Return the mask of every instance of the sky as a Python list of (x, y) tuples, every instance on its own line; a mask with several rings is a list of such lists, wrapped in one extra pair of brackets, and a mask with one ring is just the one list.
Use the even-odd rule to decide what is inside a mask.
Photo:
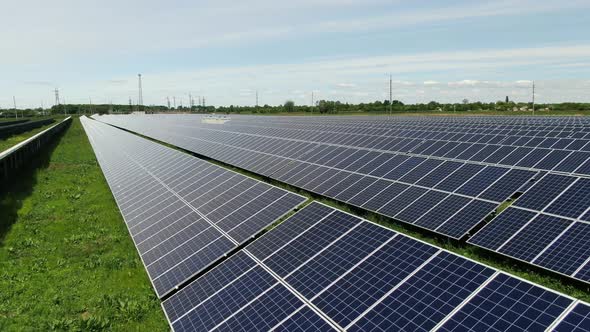
[(540, 102), (590, 102), (590, 0), (547, 1), (543, 0), (490, 1), (304, 0), (167, 0), (103, 0), (99, 1), (75, 0), (0, 0), (0, 108), (12, 107), (14, 95), (19, 108), (54, 105), (56, 87), (65, 103), (104, 103), (127, 104), (130, 97), (135, 104), (138, 98), (137, 74), (142, 73), (144, 104), (165, 105), (167, 97), (187, 106), (190, 93), (196, 101), (203, 95), (207, 105), (255, 105), (257, 90), (260, 104), (278, 105), (290, 99), (300, 106), (322, 99), (354, 103), (389, 99), (389, 75), (393, 79), (393, 98), (405, 103), (456, 102), (464, 100), (491, 102), (499, 100), (531, 101), (533, 80), (536, 86), (536, 100)]

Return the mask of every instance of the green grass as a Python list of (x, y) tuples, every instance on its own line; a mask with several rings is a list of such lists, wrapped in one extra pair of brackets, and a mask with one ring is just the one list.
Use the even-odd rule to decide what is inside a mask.
[(4, 151), (21, 142), (48, 128), (58, 123), (57, 120), (56, 122), (37, 128), (33, 129), (29, 131), (14, 135), (9, 137), (5, 139), (0, 139), (0, 152)]
[(19, 181), (4, 184), (0, 191), (0, 290), (0, 331), (45, 330), (62, 330), (167, 331), (169, 327), (111, 193), (98, 165), (91, 147), (78, 119), (74, 119), (70, 127), (60, 139), (18, 176)]

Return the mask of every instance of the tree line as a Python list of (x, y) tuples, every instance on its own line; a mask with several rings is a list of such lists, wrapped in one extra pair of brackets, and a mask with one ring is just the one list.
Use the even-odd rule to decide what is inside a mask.
[[(298, 113), (340, 114), (353, 113), (386, 113), (391, 112), (395, 113), (428, 112), (469, 112), (492, 111), (499, 112), (522, 111), (532, 111), (533, 103), (518, 103), (510, 101), (501, 101), (489, 103), (479, 102), (471, 102), (465, 99), (460, 103), (440, 103), (433, 101), (426, 103), (406, 104), (397, 100), (392, 101), (391, 106), (388, 100), (356, 104), (327, 100), (318, 100), (314, 106), (306, 105), (297, 105), (290, 100), (281, 105), (243, 106), (232, 105), (228, 106), (201, 106), (168, 108), (164, 106), (150, 106), (103, 104), (78, 104), (56, 105), (48, 109), (28, 109), (18, 110), (18, 117), (27, 117), (45, 115), (107, 114), (120, 113), (127, 114), (137, 111), (151, 113), (184, 112), (204, 113), (249, 114)], [(535, 111), (566, 111), (571, 112), (590, 111), (590, 103), (579, 103), (568, 102), (553, 104), (535, 104)], [(0, 109), (1, 117), (14, 117), (15, 109)]]

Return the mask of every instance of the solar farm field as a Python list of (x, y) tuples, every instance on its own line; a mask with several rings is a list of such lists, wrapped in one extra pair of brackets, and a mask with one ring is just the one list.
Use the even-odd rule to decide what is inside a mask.
[[(586, 119), (571, 117), (265, 117), (239, 116), (215, 119), (193, 115), (180, 116), (152, 115), (144, 116), (96, 116), (101, 121), (255, 174), (260, 178), (302, 190), (317, 199), (334, 201), (408, 227), (424, 237), (447, 238), (465, 253), (489, 251), (495, 265), (516, 271), (534, 269), (541, 283), (556, 283), (548, 280), (565, 280), (564, 291), (585, 299), (590, 249), (587, 228), (590, 152)], [(370, 223), (314, 202), (265, 235), (214, 264), (215, 268), (190, 279), (162, 298), (169, 323), (176, 331), (285, 329), (322, 330), (385, 330), (393, 328), (405, 330), (544, 329), (568, 330), (564, 321), (587, 304), (565, 297), (544, 299), (545, 290), (535, 290), (525, 281), (469, 260), (457, 264), (458, 256), (420, 242), (405, 243), (406, 237), (382, 228), (366, 229)], [(206, 170), (212, 166), (194, 166), (181, 162), (174, 166), (160, 166), (166, 152), (131, 158), (156, 167), (151, 177), (173, 182), (167, 189), (192, 206), (199, 216), (214, 227), (220, 222), (211, 220), (200, 192), (210, 180), (218, 201), (212, 208), (222, 210), (235, 194), (223, 195), (239, 185)], [(481, 313), (481, 305), (500, 295), (511, 301), (490, 316)], [(173, 233), (163, 237), (172, 248), (193, 241), (202, 231), (181, 243), (171, 239), (183, 233), (174, 226)], [(90, 120), (83, 121), (108, 137), (116, 137), (116, 129)], [(167, 223), (188, 227), (181, 216), (173, 216)], [(474, 283), (472, 288), (448, 292), (455, 282), (462, 286)], [(389, 281), (384, 284), (364, 280), (376, 275)], [(161, 221), (148, 218), (146, 226), (160, 228)], [(455, 304), (438, 305), (437, 301), (457, 297)], [(415, 313), (423, 311), (434, 314), (421, 320)], [(186, 178), (200, 178), (198, 186), (187, 183)], [(518, 305), (528, 291), (533, 298)], [(203, 244), (188, 246), (197, 254)], [(522, 315), (522, 321), (509, 321), (512, 315)], [(123, 171), (123, 186), (129, 183)], [(500, 325), (489, 323), (492, 316)], [(393, 257), (410, 259), (404, 263)], [(530, 301), (539, 302), (529, 309)]]
[(19, 330), (290, 331), (590, 331), (590, 229), (590, 123), (582, 117), (397, 117), (321, 117), (161, 115), (118, 115), (76, 119), (68, 130), (20, 175), (28, 181), (9, 181), (0, 197), (0, 211), (9, 218), (2, 221), (0, 231), (0, 330)]
[[(236, 117), (222, 125), (202, 121), (196, 116), (177, 117), (163, 116), (138, 117), (102, 117), (104, 121), (255, 173), (395, 219), (453, 239), (466, 240), (473, 244), (585, 282), (589, 282), (590, 258), (590, 133), (587, 118), (565, 117), (397, 117), (393, 120), (369, 118), (318, 118), (311, 121), (304, 117), (287, 118), (275, 117)], [(499, 208), (507, 201), (511, 202), (517, 198), (516, 202), (496, 217)]]

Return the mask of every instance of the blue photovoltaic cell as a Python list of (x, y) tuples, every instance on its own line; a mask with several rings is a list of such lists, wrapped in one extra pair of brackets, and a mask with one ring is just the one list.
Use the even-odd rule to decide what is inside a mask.
[(432, 171), (441, 164), (444, 162), (439, 160), (433, 159), (427, 159), (419, 165), (409, 172), (400, 178), (399, 181), (406, 183), (414, 183)]
[[(378, 213), (383, 214), (390, 217), (394, 217), (398, 213), (416, 200), (421, 196), (427, 192), (427, 190), (419, 187), (411, 187), (406, 190), (398, 195), (386, 204), (377, 210)], [(396, 184), (391, 186), (395, 186)]]
[(377, 179), (370, 177), (362, 177), (361, 179), (340, 193), (336, 194), (336, 199), (346, 202), (348, 201), (374, 183)]
[(163, 302), (163, 307), (170, 321), (172, 322), (179, 318), (189, 310), (198, 305), (223, 287), (232, 282), (242, 274), (254, 267), (256, 263), (244, 253), (240, 252), (223, 262), (219, 266), (207, 273), (196, 281), (186, 286)]
[(509, 171), (505, 168), (495, 167), (487, 167), (458, 189), (456, 192), (462, 194), (470, 196), (477, 196), (492, 184), (506, 173)]
[(590, 153), (581, 151), (575, 151), (571, 154), (558, 165), (553, 169), (556, 171), (565, 172), (569, 173), (573, 172), (582, 164), (588, 160), (590, 160)]
[(428, 187), (433, 187), (459, 168), (462, 164), (458, 162), (446, 161), (441, 165), (425, 176), (415, 184)]
[(561, 321), (554, 329), (555, 332), (585, 332), (590, 331), (590, 306), (583, 303), (578, 303)]
[(362, 175), (354, 174), (350, 174), (350, 175), (340, 182), (322, 194), (326, 196), (331, 197), (335, 197), (358, 181), (363, 177)]
[(436, 248), (402, 236), (398, 236), (388, 243), (380, 250), (362, 263), (356, 268), (322, 293), (312, 302), (342, 327), (347, 325), (398, 283), (412, 272), (421, 264), (437, 252)]
[(577, 218), (590, 207), (590, 179), (581, 178), (576, 182), (570, 188), (561, 195), (551, 204), (547, 208), (545, 212), (573, 218)]
[(427, 159), (418, 157), (412, 157), (406, 161), (383, 176), (385, 178), (393, 180), (397, 180), (419, 165)]
[(590, 281), (590, 261), (584, 265), (574, 276), (576, 278), (585, 281)]
[(450, 195), (443, 201), (415, 222), (414, 224), (425, 228), (434, 230), (435, 229), (450, 218), (451, 216), (455, 214), (469, 203), (471, 199), (465, 197), (454, 195)]
[(382, 245), (394, 235), (394, 232), (386, 231), (383, 228), (373, 224), (364, 222), (350, 232), (339, 240), (331, 245), (323, 252), (314, 258), (289, 276), (286, 281), (302, 294), (309, 298), (314, 296), (368, 255)]
[(463, 166), (453, 173), (448, 177), (437, 185), (434, 188), (438, 189), (452, 192), (464, 184), (472, 177), (484, 168), (485, 166), (474, 164), (464, 164)]
[(590, 225), (585, 223), (576, 222), (562, 235), (539, 257), (533, 263), (567, 275), (574, 273), (585, 261), (590, 255)]
[(515, 206), (518, 206), (535, 210), (541, 210), (564, 191), (568, 186), (577, 179), (574, 177), (552, 174), (547, 174), (524, 193), (521, 197), (516, 200)]
[(543, 149), (535, 148), (527, 155), (519, 161), (516, 165), (516, 166), (525, 167), (532, 167), (536, 164), (542, 159), (545, 158), (550, 150), (546, 149)]
[(535, 257), (566, 229), (572, 222), (568, 220), (551, 216), (544, 215), (540, 215), (535, 218), (499, 250), (499, 252), (525, 261), (530, 261)]
[[(177, 285), (185, 281), (193, 275), (199, 272), (222, 257), (226, 253), (235, 248), (235, 244), (223, 236), (215, 240), (198, 252), (194, 252), (189, 251), (188, 258), (174, 266), (169, 266), (168, 270), (154, 278), (152, 274), (150, 273), (154, 287), (160, 295), (165, 294), (171, 290)], [(162, 270), (164, 268), (159, 267), (157, 267)], [(147, 268), (149, 272), (151, 268)]]
[[(265, 264), (281, 277), (285, 276), (319, 251), (324, 248), (345, 232), (356, 226), (360, 221), (360, 219), (339, 211), (336, 211), (325, 218), (322, 222), (311, 228), (306, 232), (306, 236), (302, 236), (295, 239), (287, 245), (264, 260)], [(261, 240), (266, 241), (266, 239)]]
[[(257, 266), (202, 302), (198, 306), (194, 307), (183, 316), (179, 318), (175, 321), (171, 321), (174, 331), (202, 331), (211, 329), (238, 310), (246, 305), (267, 290), (274, 286), (278, 281), (262, 268)], [(199, 278), (194, 282), (200, 282)]]
[(516, 232), (529, 221), (535, 217), (536, 213), (514, 208), (508, 208), (495, 218), (481, 230), (476, 233), (468, 242), (491, 250), (495, 250), (508, 240)]
[(491, 186), (479, 196), (481, 198), (491, 200), (498, 202), (502, 202), (509, 198), (520, 188), (532, 178), (537, 173), (532, 171), (515, 169), (511, 170)]
[(409, 156), (401, 155), (390, 155), (391, 157), (392, 158), (388, 160), (378, 167), (371, 172), (370, 175), (381, 177), (388, 173), (393, 169), (399, 166), (403, 163), (408, 159), (410, 158)]
[(492, 275), (495, 270), (446, 252), (442, 252), (410, 278), (349, 329), (349, 331), (384, 331), (388, 330), (407, 331), (429, 331), (439, 323)]
[(248, 246), (248, 250), (259, 259), (263, 260), (270, 255), (274, 253), (281, 247), (286, 244), (294, 238), (307, 230), (322, 219), (334, 211), (332, 208), (313, 202), (278, 226), (268, 233), (262, 238), (254, 242)]
[(375, 170), (392, 157), (392, 155), (387, 153), (383, 153), (378, 156), (356, 171), (358, 173), (365, 174), (369, 174)]
[(287, 317), (304, 303), (281, 284), (277, 284), (267, 292), (255, 300), (247, 306), (240, 309), (240, 311), (232, 313), (232, 316), (215, 328), (221, 331), (267, 331)]
[(437, 191), (429, 191), (413, 203), (405, 208), (405, 209), (395, 216), (396, 219), (407, 222), (412, 223), (414, 222), (423, 215), (436, 205), (440, 203), (449, 195), (445, 193)]
[[(373, 211), (377, 211), (394, 198), (396, 197), (410, 187), (404, 184), (398, 183), (393, 183), (385, 189), (378, 193), (375, 193), (372, 197), (374, 197), (361, 206), (364, 208)], [(365, 194), (364, 192), (360, 194)]]
[(289, 332), (308, 332), (316, 331), (320, 332), (331, 331), (336, 331), (329, 324), (311, 309), (309, 307), (305, 306), (291, 317), (283, 322), (282, 324), (276, 327), (273, 331), (282, 332), (280, 331)]
[(570, 151), (556, 150), (552, 150), (547, 156), (534, 166), (536, 168), (544, 169), (549, 170), (553, 169), (557, 165), (567, 158), (567, 156), (572, 152)]
[(504, 274), (499, 274), (491, 282), (482, 289), (441, 327), (440, 331), (543, 331), (551, 325), (566, 309), (572, 303), (571, 299), (565, 297)]
[(498, 204), (477, 200), (473, 200), (466, 206), (439, 226), (435, 231), (457, 239), (459, 239), (466, 235), (470, 230), (482, 222), (490, 213), (494, 211)]
[(379, 179), (366, 187), (365, 189), (359, 192), (348, 200), (346, 202), (356, 206), (362, 206), (370, 200), (392, 184), (391, 182)]

